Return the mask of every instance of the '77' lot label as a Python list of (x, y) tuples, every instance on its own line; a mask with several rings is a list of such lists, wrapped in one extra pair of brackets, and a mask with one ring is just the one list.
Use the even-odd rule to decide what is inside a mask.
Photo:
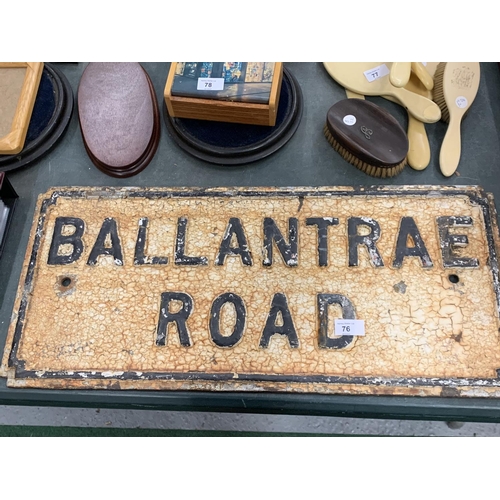
[[(497, 232), (491, 199), (478, 188), (381, 188), (375, 189), (329, 188), (271, 189), (152, 189), (73, 188), (55, 189), (40, 197), (2, 365), (10, 386), (60, 388), (251, 390), (393, 394), (497, 396), (500, 349), (498, 334), (498, 275), (496, 247)], [(336, 322), (349, 328), (335, 328)]]

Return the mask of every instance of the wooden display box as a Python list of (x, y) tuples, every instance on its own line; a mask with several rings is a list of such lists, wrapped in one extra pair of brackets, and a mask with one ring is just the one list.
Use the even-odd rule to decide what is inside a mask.
[(165, 87), (164, 95), (167, 109), (171, 117), (196, 119), (236, 123), (274, 126), (276, 122), (283, 72), (282, 62), (268, 63), (186, 63), (172, 62)]

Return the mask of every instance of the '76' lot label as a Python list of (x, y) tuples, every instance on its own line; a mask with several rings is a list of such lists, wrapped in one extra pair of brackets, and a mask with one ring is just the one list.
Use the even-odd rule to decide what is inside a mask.
[(10, 386), (60, 388), (251, 390), (393, 394), (496, 396), (500, 363), (498, 328), (498, 271), (496, 257), (496, 226), (490, 198), (477, 188), (381, 188), (375, 189), (329, 188), (259, 189), (156, 189), (68, 188), (52, 190), (40, 197), (2, 365)]

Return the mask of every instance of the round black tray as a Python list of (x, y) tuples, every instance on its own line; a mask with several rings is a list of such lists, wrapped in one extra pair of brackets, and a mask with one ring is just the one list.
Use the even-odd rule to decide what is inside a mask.
[(303, 107), (303, 101), (301, 89), (296, 79), (288, 70), (284, 68), (276, 125), (272, 127), (255, 125), (250, 125), (170, 117), (164, 102), (163, 109), (164, 119), (169, 133), (178, 146), (194, 156), (208, 162), (226, 166), (232, 166), (244, 164), (259, 160), (273, 153), (285, 145), (291, 138), (297, 129), (302, 115)]
[(32, 115), (28, 129), (24, 149), (16, 155), (0, 155), (0, 172), (15, 170), (26, 166), (38, 160), (48, 153), (56, 144), (66, 130), (73, 112), (73, 93), (70, 85), (64, 74), (51, 64), (45, 63)]

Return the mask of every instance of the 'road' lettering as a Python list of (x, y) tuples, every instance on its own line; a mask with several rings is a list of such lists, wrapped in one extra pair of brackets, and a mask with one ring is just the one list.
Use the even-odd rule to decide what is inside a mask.
[[(287, 336), (291, 348), (299, 348), (299, 342), (298, 338), (287, 302), (286, 296), (281, 293), (276, 293), (273, 298), (270, 311), (261, 337), (260, 344), (260, 348), (267, 348), (272, 335), (279, 334)], [(276, 325), (278, 314), (281, 316), (282, 321), (282, 325)]]
[[(212, 340), (218, 347), (232, 347), (238, 343), (241, 340), (245, 326), (246, 314), (245, 306), (242, 299), (238, 295), (230, 293), (224, 293), (216, 298), (213, 303), (210, 313), (209, 329)], [(228, 303), (233, 304), (236, 315), (236, 321), (233, 331), (230, 336), (225, 336), (220, 333), (220, 313), (223, 306)]]
[[(168, 326), (171, 322), (176, 324), (181, 346), (190, 347), (192, 344), (186, 322), (192, 311), (193, 307), (193, 300), (188, 294), (181, 292), (165, 292), (161, 294), (161, 303), (156, 338), (156, 346), (166, 346)], [(178, 312), (170, 312), (170, 305), (172, 301), (178, 301), (182, 302), (182, 306)]]
[(354, 307), (351, 301), (345, 296), (338, 294), (317, 294), (317, 303), (319, 319), (318, 344), (320, 348), (341, 349), (351, 344), (353, 340), (353, 336), (342, 336), (335, 338), (330, 338), (328, 335), (328, 305), (337, 304), (341, 306), (343, 319), (356, 319)]

